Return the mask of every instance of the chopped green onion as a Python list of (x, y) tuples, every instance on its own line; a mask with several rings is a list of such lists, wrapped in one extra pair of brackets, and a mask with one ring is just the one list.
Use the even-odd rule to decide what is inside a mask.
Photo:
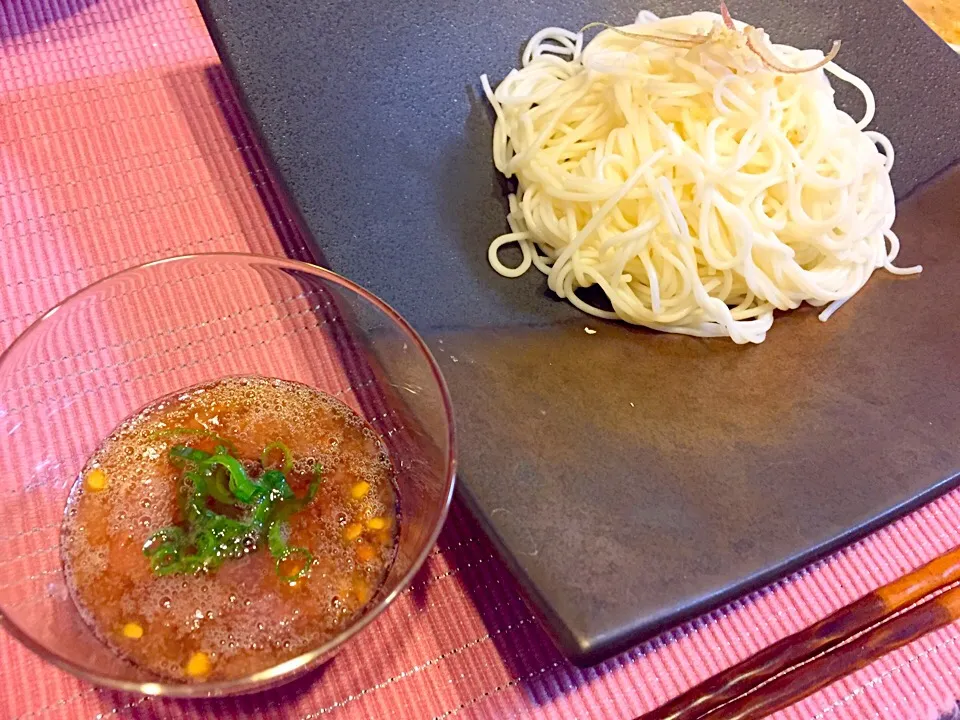
[(242, 465), (237, 459), (225, 454), (217, 454), (209, 457), (200, 464), (202, 469), (218, 465), (225, 467), (229, 474), (229, 488), (236, 497), (243, 502), (248, 503), (261, 491), (261, 487), (250, 479)]
[(269, 444), (265, 447), (261, 455), (261, 463), (264, 468), (267, 468), (270, 454), (272, 450), (280, 450), (283, 456), (282, 473), (287, 474), (293, 469), (293, 463), (292, 454), (287, 445), (282, 442), (277, 441)]
[(162, 547), (155, 554), (151, 556), (151, 568), (155, 574), (162, 576), (164, 575), (177, 573), (182, 571), (182, 566), (178, 549), (170, 547)]
[(302, 500), (302, 507), (306, 507), (313, 500), (317, 493), (320, 485), (324, 481), (321, 477), (311, 482), (308, 486), (307, 492), (305, 496)]
[(252, 531), (257, 535), (261, 535), (267, 530), (269, 523), (269, 518), (273, 510), (274, 503), (274, 499), (270, 494), (262, 495), (258, 502), (254, 507), (249, 525)]
[(209, 493), (214, 499), (223, 504), (228, 505), (237, 505), (238, 501), (230, 491), (227, 482), (227, 472), (224, 467), (220, 466), (213, 469), (208, 487)]
[(285, 536), (286, 526), (285, 518), (276, 518), (270, 525), (267, 532), (268, 544), (268, 548), (273, 556), (279, 559), (282, 558), (288, 549), (288, 544)]
[(183, 530), (175, 525), (161, 529), (150, 536), (143, 548), (143, 552), (151, 560), (151, 568), (157, 575), (162, 575), (177, 571), (180, 557), (185, 538)]
[(281, 499), (293, 499), (295, 496), (287, 481), (285, 476), (281, 471), (275, 470), (268, 470), (262, 477), (262, 483), (269, 489), (274, 492), (278, 493)]
[[(174, 445), (167, 451), (173, 466), (183, 469), (182, 482), (178, 490), (178, 500), (185, 527), (171, 526), (157, 531), (144, 543), (143, 551), (156, 575), (185, 574), (215, 571), (228, 559), (241, 557), (265, 541), (276, 562), (278, 577), (291, 582), (305, 576), (314, 560), (308, 548), (288, 546), (289, 519), (312, 501), (322, 480), (323, 467), (319, 464), (314, 466), (314, 480), (310, 482), (304, 497), (298, 498), (289, 485), (287, 474), (293, 467), (293, 459), (287, 446), (279, 442), (268, 444), (260, 458), (265, 467), (272, 451), (279, 450), (284, 455), (283, 469), (266, 469), (258, 481), (251, 478), (240, 461), (231, 455), (232, 444), (208, 433), (222, 443), (212, 454), (183, 445)], [(246, 519), (238, 519), (221, 514), (209, 505), (210, 501), (247, 510)], [(303, 566), (292, 576), (283, 575), (281, 564), (294, 555), (303, 557)]]
[(211, 454), (183, 445), (174, 445), (169, 448), (168, 454), (171, 461), (176, 467), (183, 467), (187, 461), (198, 464), (208, 459)]

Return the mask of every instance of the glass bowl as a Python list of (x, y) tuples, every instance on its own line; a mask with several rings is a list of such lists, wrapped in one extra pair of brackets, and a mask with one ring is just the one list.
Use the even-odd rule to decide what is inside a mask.
[[(330, 659), (336, 650), (371, 623), (406, 587), (434, 545), (448, 509), (454, 485), (454, 430), (449, 396), (435, 360), (414, 330), (387, 304), (351, 282), (318, 267), (290, 260), (235, 254), (206, 254), (163, 259), (115, 274), (76, 293), (36, 321), (0, 357), (0, 621), (16, 637), (44, 659), (84, 679), (107, 687), (156, 695), (191, 697), (246, 693), (276, 685)], [(122, 660), (95, 637), (78, 615), (64, 581), (60, 551), (61, 525), (68, 493), (90, 455), (121, 422), (156, 399), (184, 388), (232, 375), (261, 375), (301, 382), (335, 396), (359, 413), (382, 437), (395, 466), (400, 509), (398, 554), (385, 582), (359, 619), (334, 639), (295, 658), (240, 679), (188, 684), (163, 679)]]

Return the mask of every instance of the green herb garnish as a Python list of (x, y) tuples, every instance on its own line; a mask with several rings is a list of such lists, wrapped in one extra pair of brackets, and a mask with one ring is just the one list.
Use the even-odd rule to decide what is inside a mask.
[[(314, 478), (303, 498), (297, 498), (286, 477), (293, 467), (292, 453), (284, 443), (276, 442), (268, 444), (260, 457), (264, 475), (256, 479), (250, 477), (240, 460), (233, 455), (233, 444), (216, 437), (219, 443), (213, 454), (184, 445), (173, 445), (168, 452), (169, 461), (184, 472), (178, 494), (183, 523), (158, 530), (144, 544), (143, 551), (156, 575), (187, 574), (215, 571), (228, 559), (242, 557), (265, 543), (276, 561), (277, 576), (286, 581), (293, 582), (307, 575), (314, 559), (308, 548), (288, 546), (290, 517), (308, 506), (315, 496), (322, 478), (322, 466), (314, 466)], [(293, 574), (284, 572), (281, 565), (296, 556), (303, 559)], [(280, 451), (283, 458), (281, 469), (267, 468), (272, 451)], [(217, 511), (216, 503), (241, 511), (241, 517), (235, 518)]]
[(271, 451), (276, 450), (281, 451), (283, 458), (282, 473), (289, 473), (293, 466), (293, 461), (291, 452), (287, 446), (281, 442), (274, 442), (269, 444), (265, 447), (261, 456), (261, 464), (265, 469), (269, 463), (269, 458)]

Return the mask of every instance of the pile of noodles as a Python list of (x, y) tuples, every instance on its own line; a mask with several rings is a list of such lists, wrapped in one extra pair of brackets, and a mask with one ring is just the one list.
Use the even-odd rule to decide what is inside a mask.
[[(901, 274), (921, 271), (893, 267), (900, 243), (891, 229), (896, 210), (889, 175), (894, 159), (893, 147), (882, 134), (864, 129), (874, 116), (874, 97), (865, 82), (831, 62), (822, 52), (770, 44), (763, 31), (731, 21), (725, 14), (702, 13), (663, 19), (642, 12), (635, 25), (603, 30), (586, 46), (582, 33), (547, 27), (531, 39), (522, 56), (522, 69), (511, 71), (494, 91), (484, 75), (482, 85), (497, 115), (492, 151), (497, 169), (518, 184), (509, 198), (509, 232), (495, 239), (489, 249), (489, 262), (500, 274), (515, 278), (534, 266), (547, 276), (550, 289), (585, 312), (663, 331), (700, 336), (728, 336), (738, 343), (762, 342), (777, 310), (794, 309), (804, 302), (824, 307), (823, 321), (864, 285), (877, 267)], [(863, 94), (867, 111), (859, 122), (837, 109), (827, 73), (851, 84)], [(575, 291), (597, 285), (608, 298), (611, 311), (589, 304)], [(502, 245), (518, 243), (523, 258), (517, 267), (506, 267), (497, 254)]]

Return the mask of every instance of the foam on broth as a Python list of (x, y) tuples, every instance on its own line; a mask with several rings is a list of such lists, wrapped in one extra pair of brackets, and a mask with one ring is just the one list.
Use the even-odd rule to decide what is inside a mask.
[[(94, 454), (71, 491), (63, 526), (62, 553), (66, 578), (81, 615), (99, 637), (128, 660), (167, 678), (194, 680), (235, 678), (263, 669), (321, 645), (356, 619), (382, 584), (395, 552), (398, 519), (392, 467), (376, 434), (343, 403), (306, 385), (266, 378), (227, 378), (161, 399), (121, 425)], [(178, 443), (211, 452), (215, 441), (203, 436), (170, 431), (176, 428), (205, 429), (231, 441), (251, 475), (260, 472), (260, 453), (267, 444), (279, 441), (288, 445), (295, 462), (287, 480), (297, 496), (303, 496), (317, 463), (324, 465), (323, 479), (313, 503), (290, 519), (290, 544), (309, 548), (315, 559), (308, 576), (292, 584), (277, 576), (275, 561), (265, 547), (253, 548), (244, 557), (227, 560), (216, 572), (157, 576), (143, 552), (144, 542), (156, 531), (179, 521), (177, 495), (182, 472), (170, 463), (167, 449)]]

